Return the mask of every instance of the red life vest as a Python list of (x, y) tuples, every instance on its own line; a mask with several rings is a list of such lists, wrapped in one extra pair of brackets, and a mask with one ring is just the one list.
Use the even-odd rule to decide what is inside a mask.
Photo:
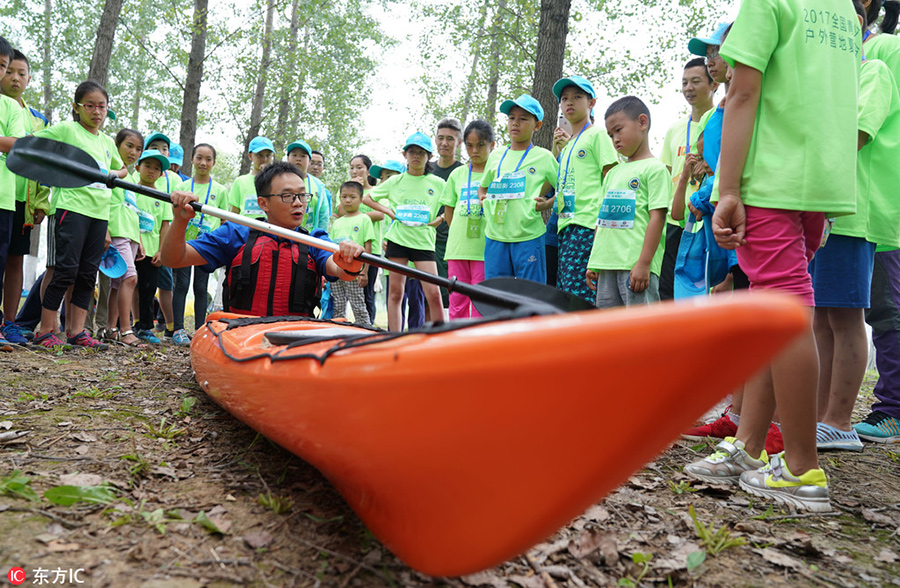
[(260, 316), (285, 316), (289, 315), (310, 316), (319, 302), (321, 278), (317, 271), (314, 258), (309, 254), (307, 245), (285, 240), (278, 240), (260, 231), (250, 230), (247, 242), (240, 250), (227, 269), (225, 287), (226, 297), (225, 308), (232, 312)]

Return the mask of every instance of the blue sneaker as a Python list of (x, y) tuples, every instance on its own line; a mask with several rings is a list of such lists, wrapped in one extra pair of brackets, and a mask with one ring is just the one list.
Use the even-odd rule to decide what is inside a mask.
[(0, 333), (2, 333), (2, 338), (15, 345), (26, 346), (30, 343), (24, 335), (19, 325), (14, 322), (8, 321), (4, 321), (0, 329)]
[(160, 339), (154, 335), (152, 331), (147, 329), (144, 329), (133, 332), (140, 339), (148, 343), (153, 344), (161, 344)]
[(900, 420), (880, 411), (872, 411), (862, 422), (852, 426), (861, 438), (869, 442), (882, 443), (900, 443)]
[(173, 333), (172, 338), (175, 345), (180, 346), (190, 346), (191, 341), (190, 337), (184, 329), (179, 329)]

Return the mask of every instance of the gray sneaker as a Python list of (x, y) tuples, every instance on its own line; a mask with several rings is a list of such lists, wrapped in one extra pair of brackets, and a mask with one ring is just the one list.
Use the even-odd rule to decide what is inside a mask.
[(769, 498), (787, 506), (792, 510), (802, 510), (814, 512), (831, 512), (826, 475), (822, 469), (812, 469), (798, 477), (791, 474), (784, 459), (784, 454), (780, 453), (772, 457), (767, 465), (755, 471), (748, 471), (741, 474), (739, 482), (741, 488), (748, 493), (765, 498)]
[(715, 484), (736, 484), (744, 472), (755, 470), (765, 465), (768, 461), (766, 451), (762, 452), (760, 459), (752, 459), (744, 450), (744, 443), (733, 437), (727, 437), (716, 446), (716, 450), (712, 455), (684, 467), (683, 471), (690, 476), (705, 482)]

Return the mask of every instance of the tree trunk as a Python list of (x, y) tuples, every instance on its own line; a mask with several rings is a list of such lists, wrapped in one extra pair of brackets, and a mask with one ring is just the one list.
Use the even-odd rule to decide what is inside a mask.
[(477, 74), (477, 68), (479, 63), (487, 18), (487, 12), (489, 0), (484, 0), (481, 10), (476, 36), (472, 46), (474, 50), (473, 52), (472, 65), (468, 79), (462, 111), (460, 114), (460, 119), (465, 125), (471, 105), (471, 99), (474, 91)]
[(185, 83), (183, 103), (181, 115), (181, 125), (179, 142), (185, 152), (185, 156), (182, 168), (182, 174), (191, 175), (191, 164), (189, 156), (193, 149), (196, 133), (196, 123), (198, 112), (207, 34), (208, 12), (208, 0), (194, 0), (194, 12), (192, 24), (192, 40)]
[(52, 119), (52, 110), (51, 106), (52, 94), (52, 73), (51, 56), (52, 34), (52, 19), (53, 15), (52, 0), (44, 0), (44, 25), (43, 48), (43, 94), (44, 114), (48, 121)]
[(490, 65), (488, 83), (488, 91), (485, 111), (487, 114), (487, 120), (492, 126), (496, 125), (497, 100), (499, 77), (501, 44), (500, 37), (503, 24), (501, 16), (507, 5), (507, 0), (498, 0), (497, 6), (491, 28)]
[(132, 101), (132, 109), (131, 124), (133, 128), (140, 128), (139, 118), (141, 105), (142, 91), (142, 86), (138, 80), (134, 87), (134, 93)]
[(542, 104), (545, 114), (543, 127), (535, 133), (534, 140), (535, 144), (548, 149), (552, 148), (552, 141), (558, 110), (558, 103), (552, 91), (552, 86), (562, 75), (571, 0), (541, 0), (541, 12), (535, 62), (535, 75), (532, 95)]
[(107, 83), (109, 63), (112, 51), (116, 28), (124, 0), (106, 0), (103, 12), (100, 19), (92, 59), (91, 57), (88, 79), (96, 82), (105, 87)]
[[(244, 153), (248, 151), (250, 141), (260, 133), (262, 113), (264, 103), (267, 78), (267, 71), (270, 65), (270, 55), (275, 7), (275, 0), (268, 0), (265, 30), (262, 42), (262, 56), (251, 108), (250, 124), (244, 147)], [(250, 162), (248, 158), (242, 157), (240, 174), (247, 174), (250, 170)]]
[(290, 114), (291, 92), (297, 86), (295, 78), (295, 68), (299, 29), (299, 0), (293, 0), (288, 45), (286, 56), (284, 74), (282, 80), (276, 127), (274, 135), (274, 143), (277, 151), (282, 151), (290, 139), (288, 135), (288, 118)]

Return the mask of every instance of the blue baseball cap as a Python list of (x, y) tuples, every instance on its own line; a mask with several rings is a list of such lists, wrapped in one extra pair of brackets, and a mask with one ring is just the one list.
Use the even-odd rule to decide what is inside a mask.
[(173, 144), (170, 146), (169, 157), (168, 157), (170, 164), (181, 166), (183, 165), (184, 149), (178, 144)]
[(115, 247), (109, 246), (100, 260), (99, 270), (109, 277), (113, 279), (121, 278), (127, 271), (127, 264)]
[(155, 159), (160, 162), (164, 174), (170, 167), (170, 160), (159, 151), (155, 149), (143, 151), (137, 162), (138, 164), (142, 161), (148, 159)]
[(169, 137), (162, 133), (154, 132), (147, 137), (144, 142), (144, 150), (146, 150), (151, 143), (156, 140), (163, 140), (171, 149), (171, 141)]
[(403, 152), (412, 146), (417, 146), (430, 153), (435, 152), (431, 138), (423, 133), (419, 132), (416, 132), (407, 139), (403, 148)]
[(694, 38), (689, 41), (688, 45), (688, 49), (691, 54), (705, 57), (707, 53), (707, 47), (711, 45), (720, 46), (724, 43), (724, 37), (731, 23), (720, 23), (709, 38)]
[(562, 78), (554, 84), (552, 90), (557, 99), (561, 99), (562, 91), (568, 86), (573, 85), (583, 90), (592, 98), (596, 98), (596, 93), (589, 80), (581, 76), (574, 75), (572, 76)]
[(393, 171), (400, 173), (405, 173), (407, 170), (406, 165), (399, 161), (395, 160), (388, 160), (382, 165), (373, 165), (369, 170), (369, 175), (375, 178), (380, 179), (382, 171), (386, 170)]
[(501, 113), (508, 115), (513, 107), (517, 106), (525, 110), (536, 117), (538, 121), (542, 121), (544, 117), (544, 111), (538, 100), (527, 94), (523, 94), (514, 100), (507, 100), (501, 104), (500, 109)]
[(251, 140), (248, 148), (248, 152), (253, 153), (258, 153), (262, 151), (268, 150), (275, 151), (274, 145), (271, 140), (265, 137), (259, 136)]
[(302, 140), (298, 140), (288, 145), (285, 151), (285, 154), (288, 155), (295, 149), (301, 149), (306, 152), (306, 153), (310, 158), (312, 154), (312, 149), (306, 142)]

